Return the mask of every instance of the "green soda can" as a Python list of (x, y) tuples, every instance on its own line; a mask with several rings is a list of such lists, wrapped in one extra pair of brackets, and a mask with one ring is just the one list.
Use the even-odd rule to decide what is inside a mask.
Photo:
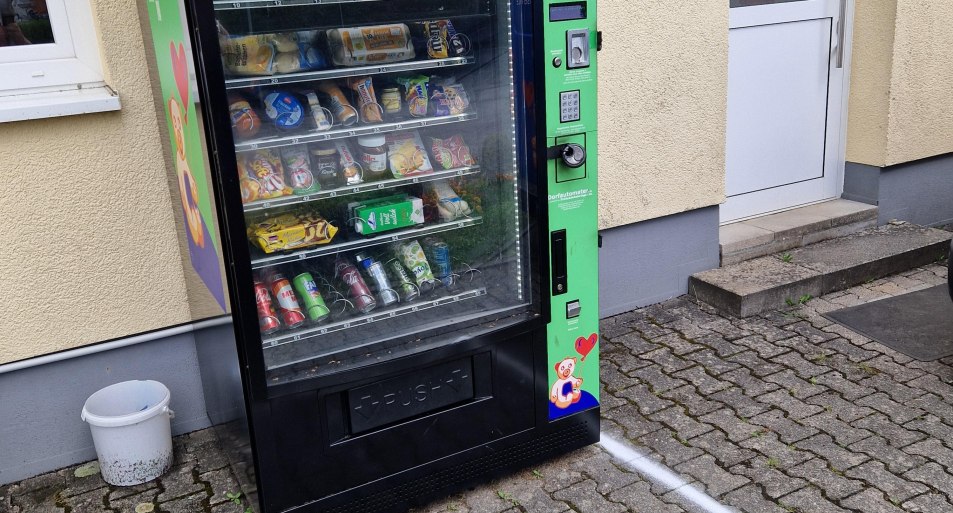
[(401, 296), (402, 302), (410, 302), (417, 298), (418, 294), (417, 287), (413, 282), (409, 275), (400, 262), (395, 258), (388, 261), (385, 265), (387, 271)]
[(422, 294), (428, 293), (434, 289), (436, 285), (436, 280), (422, 247), (417, 239), (403, 244), (398, 243), (395, 249), (396, 255), (401, 262), (412, 274)]
[(295, 290), (302, 301), (302, 305), (307, 313), (309, 319), (313, 322), (322, 322), (328, 318), (330, 311), (322, 297), (315, 281), (310, 273), (304, 272), (295, 276), (293, 282)]

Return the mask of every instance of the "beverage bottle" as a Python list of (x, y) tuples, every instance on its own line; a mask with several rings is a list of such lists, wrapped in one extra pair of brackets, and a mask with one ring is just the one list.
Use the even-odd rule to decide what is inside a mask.
[(391, 286), (383, 265), (369, 256), (359, 253), (356, 256), (356, 260), (375, 286), (382, 306), (389, 306), (399, 301), (399, 295)]
[(348, 291), (355, 306), (359, 311), (366, 314), (372, 311), (378, 305), (371, 291), (366, 284), (357, 267), (353, 264), (346, 260), (339, 258), (335, 264), (335, 276), (348, 287)]

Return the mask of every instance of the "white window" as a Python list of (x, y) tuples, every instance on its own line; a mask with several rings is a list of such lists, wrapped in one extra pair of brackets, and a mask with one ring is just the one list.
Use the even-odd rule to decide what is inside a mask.
[(119, 97), (104, 82), (98, 42), (90, 7), (89, 0), (0, 0), (0, 122), (115, 110), (119, 109)]

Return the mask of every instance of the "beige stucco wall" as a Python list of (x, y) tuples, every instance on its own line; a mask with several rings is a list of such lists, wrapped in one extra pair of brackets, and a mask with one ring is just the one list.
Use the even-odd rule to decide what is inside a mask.
[(848, 130), (847, 160), (875, 166), (887, 166), (941, 154), (953, 152), (953, 24), (953, 3), (946, 0), (928, 0), (917, 2), (898, 2), (894, 0), (856, 0), (856, 10)]
[(600, 228), (608, 228), (721, 203), (724, 199), (724, 169), (728, 55), (728, 2), (724, 0), (702, 0), (687, 2), (674, 2), (667, 0), (602, 0), (599, 4), (599, 29), (605, 33), (604, 49), (599, 56), (600, 101), (599, 116)]
[(189, 321), (190, 315), (172, 208), (136, 4), (125, 0), (92, 0), (102, 41), (103, 61), (108, 83), (121, 94), (122, 109), (116, 112), (0, 124), (0, 162), (4, 163), (4, 186), (0, 188), (0, 217), (5, 225), (0, 232), (0, 277), (4, 297), (0, 305), (0, 364)]

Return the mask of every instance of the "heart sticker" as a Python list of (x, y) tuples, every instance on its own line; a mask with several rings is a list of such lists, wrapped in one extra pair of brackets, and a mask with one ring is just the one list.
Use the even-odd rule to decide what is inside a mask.
[(575, 350), (582, 356), (581, 360), (585, 361), (586, 357), (595, 346), (598, 340), (598, 334), (594, 333), (587, 338), (585, 337), (579, 337), (575, 343)]
[(186, 112), (187, 117), (187, 110), (186, 106), (189, 105), (189, 92), (188, 69), (188, 65), (183, 45), (180, 42), (177, 48), (174, 42), (170, 42), (170, 50), (174, 77), (175, 81), (183, 108)]

